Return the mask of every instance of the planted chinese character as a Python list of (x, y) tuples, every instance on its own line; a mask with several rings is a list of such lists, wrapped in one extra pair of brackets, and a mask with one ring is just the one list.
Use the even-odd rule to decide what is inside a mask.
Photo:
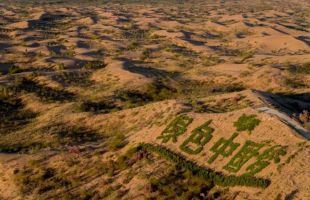
[(274, 161), (274, 163), (279, 163), (280, 161), (280, 156), (284, 156), (286, 153), (285, 149), (282, 147), (278, 145), (276, 145), (276, 146), (268, 148), (261, 154), (257, 157), (257, 161), (246, 168), (246, 172), (247, 171), (246, 175), (253, 175), (259, 172), (270, 164), (271, 161)]
[(227, 164), (224, 168), (225, 169), (231, 172), (235, 172), (234, 173), (238, 172), (241, 168), (247, 161), (253, 157), (257, 156), (259, 154), (259, 150), (265, 145), (257, 143), (256, 143), (252, 141), (246, 141), (246, 142), (243, 146), (239, 151)]
[(233, 141), (238, 135), (238, 133), (236, 131), (229, 139), (221, 138), (216, 142), (210, 150), (215, 153), (208, 161), (209, 164), (213, 163), (219, 155), (224, 156), (222, 157), (227, 157), (231, 155), (236, 148), (241, 144), (237, 143), (234, 143)]
[(212, 120), (209, 120), (202, 125), (198, 127), (193, 130), (191, 135), (186, 139), (180, 147), (181, 149), (182, 150), (189, 154), (196, 154), (200, 153), (203, 149), (204, 145), (210, 141), (212, 137), (212, 133), (214, 132), (214, 129), (209, 126)]
[(239, 118), (235, 123), (234, 121), (234, 125), (237, 129), (237, 131), (249, 131), (250, 134), (252, 130), (254, 130), (255, 127), (260, 124), (261, 121), (258, 119), (256, 119), (256, 115), (249, 115), (243, 114), (243, 115), (239, 117)]
[(166, 128), (162, 133), (161, 135), (157, 137), (157, 139), (161, 139), (163, 143), (166, 143), (170, 141), (171, 139), (174, 143), (177, 142), (178, 135), (179, 136), (186, 132), (188, 126), (192, 123), (193, 119), (189, 117), (186, 115), (181, 115), (177, 117), (166, 127)]

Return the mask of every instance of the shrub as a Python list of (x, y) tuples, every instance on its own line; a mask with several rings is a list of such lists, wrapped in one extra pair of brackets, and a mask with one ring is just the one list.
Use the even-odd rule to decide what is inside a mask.
[(48, 133), (54, 136), (56, 136), (56, 140), (57, 144), (71, 144), (69, 145), (76, 144), (80, 144), (82, 143), (96, 141), (102, 137), (96, 132), (95, 131), (82, 126), (71, 126), (63, 124), (53, 124), (55, 125), (48, 126), (43, 129), (42, 132)]
[(215, 55), (211, 55), (207, 56), (203, 58), (202, 57), (202, 62), (204, 66), (211, 66), (216, 65), (223, 62), (224, 60), (219, 57)]
[(89, 69), (101, 69), (106, 67), (106, 64), (102, 61), (99, 60), (95, 61), (91, 61), (87, 62), (84, 66), (84, 68)]
[(94, 82), (90, 80), (89, 79), (89, 78), (91, 74), (90, 72), (63, 72), (52, 76), (52, 79), (56, 81), (64, 86), (71, 86), (69, 85), (84, 87), (91, 86)]
[(300, 65), (289, 65), (288, 69), (291, 73), (306, 74), (310, 74), (310, 62), (305, 63)]
[(125, 135), (121, 133), (118, 133), (118, 134), (110, 136), (110, 137), (107, 141), (107, 143), (109, 150), (113, 151), (123, 148), (127, 143)]
[(23, 71), (19, 66), (14, 65), (10, 67), (8, 73), (10, 74), (19, 73)]
[(44, 85), (39, 84), (32, 80), (27, 78), (23, 78), (19, 79), (16, 79), (14, 85), (11, 89), (15, 91), (15, 92), (19, 92), (23, 91), (28, 92), (35, 93), (42, 101), (47, 102), (59, 101), (62, 102), (73, 100), (75, 96), (73, 94), (62, 89), (56, 89), (48, 87)]
[(58, 172), (53, 168), (30, 168), (28, 167), (23, 169), (17, 170), (15, 170), (14, 179), (20, 189), (22, 194), (24, 195), (28, 195), (33, 194), (36, 196), (42, 195), (44, 193), (55, 191), (58, 189), (65, 187), (70, 187), (72, 183)]
[(121, 108), (115, 105), (113, 102), (104, 100), (102, 101), (95, 102), (93, 101), (83, 101), (79, 106), (79, 110), (83, 112), (87, 112), (102, 113), (111, 113), (111, 112), (120, 110)]
[(12, 94), (8, 92), (7, 88), (0, 88), (0, 133), (3, 132), (8, 132), (8, 129), (15, 129), (17, 128), (21, 125), (28, 123), (30, 120), (36, 116), (36, 114), (28, 110), (25, 110), (22, 101), (18, 98)]
[(298, 89), (296, 88), (303, 88), (308, 86), (304, 83), (304, 81), (302, 80), (289, 78), (285, 78), (284, 80), (284, 84), (292, 88)]
[[(160, 199), (175, 199), (179, 200), (194, 199), (199, 199), (203, 196), (205, 197), (209, 195), (210, 190), (214, 188), (214, 184), (199, 177), (192, 175), (190, 171), (177, 165), (169, 171), (169, 173), (162, 176), (158, 178), (152, 177), (149, 181), (149, 191), (158, 193), (157, 198)], [(219, 195), (222, 196), (221, 192)]]

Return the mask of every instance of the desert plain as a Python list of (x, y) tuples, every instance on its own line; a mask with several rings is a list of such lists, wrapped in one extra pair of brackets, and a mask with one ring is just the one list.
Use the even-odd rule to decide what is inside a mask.
[(6, 1), (0, 3), (0, 200), (49, 199), (83, 200), (116, 199), (165, 199), (280, 200), (310, 200), (310, 0), (214, 0), (166, 1), (102, 0), (58, 1), (54, 0)]

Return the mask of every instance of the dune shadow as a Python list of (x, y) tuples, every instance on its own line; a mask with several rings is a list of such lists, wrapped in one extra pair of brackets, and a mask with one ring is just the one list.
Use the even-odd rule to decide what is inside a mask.
[(310, 37), (306, 36), (300, 36), (295, 38), (303, 42), (310, 47)]
[(184, 37), (183, 39), (188, 42), (189, 42), (194, 45), (199, 46), (205, 45), (203, 44), (205, 43), (195, 40), (193, 40), (192, 37), (193, 33), (191, 32), (186, 31), (182, 30), (180, 31), (183, 33)]
[(67, 17), (69, 15), (63, 14), (58, 14), (44, 13), (39, 19), (35, 20), (29, 20), (28, 23), (28, 29), (37, 29), (46, 30), (52, 28), (56, 26), (55, 22), (59, 21)]
[(150, 67), (142, 66), (137, 66), (139, 65), (143, 65), (147, 64), (144, 62), (134, 61), (124, 58), (119, 59), (124, 62), (123, 67), (123, 69), (129, 71), (129, 72), (139, 74), (144, 76), (148, 78), (169, 77), (175, 77), (179, 75), (178, 73), (174, 72), (170, 72), (163, 70)]

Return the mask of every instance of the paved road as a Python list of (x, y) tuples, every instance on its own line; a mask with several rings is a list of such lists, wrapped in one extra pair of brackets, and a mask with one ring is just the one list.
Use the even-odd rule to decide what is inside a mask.
[(272, 108), (266, 107), (259, 107), (261, 108), (257, 108), (257, 110), (263, 112), (268, 113), (274, 115), (275, 115), (281, 119), (281, 121), (285, 123), (294, 129), (299, 135), (308, 140), (310, 140), (310, 132), (300, 125), (299, 123), (292, 119), (288, 116), (286, 114), (282, 113), (279, 111)]

